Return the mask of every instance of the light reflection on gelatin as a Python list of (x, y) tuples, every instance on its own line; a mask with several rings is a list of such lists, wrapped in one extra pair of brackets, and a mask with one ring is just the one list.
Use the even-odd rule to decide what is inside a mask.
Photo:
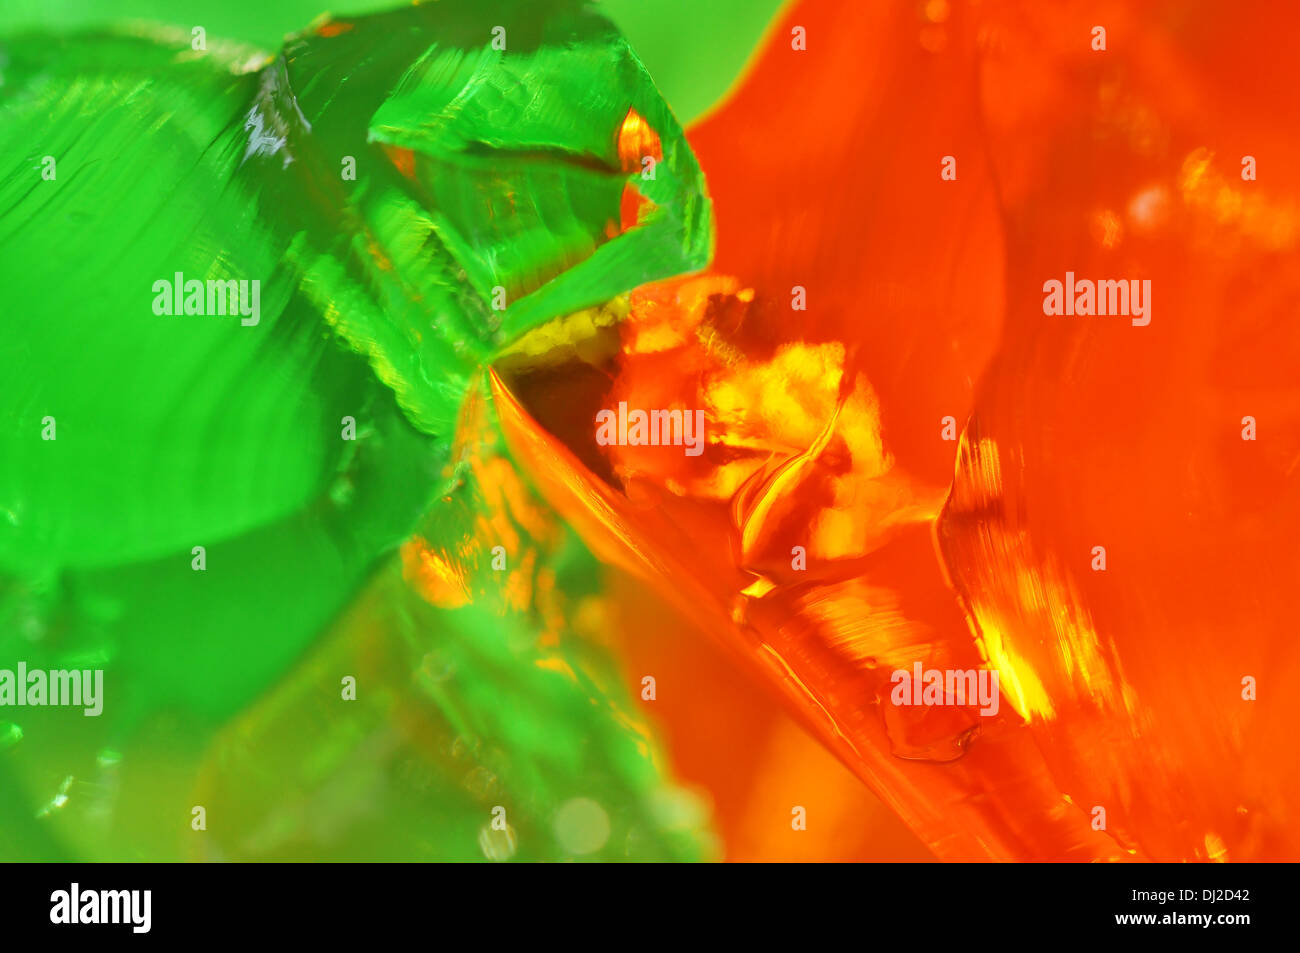
[(479, 832), (479, 845), (484, 857), (491, 861), (498, 862), (503, 862), (511, 859), (516, 852), (518, 844), (517, 834), (513, 828), (507, 825), (504, 829), (495, 829), (489, 824), (485, 824)]
[(610, 836), (610, 822), (607, 814), (600, 804), (589, 798), (575, 798), (560, 806), (553, 821), (556, 839), (561, 848), (576, 855), (585, 855), (595, 853), (604, 847)]

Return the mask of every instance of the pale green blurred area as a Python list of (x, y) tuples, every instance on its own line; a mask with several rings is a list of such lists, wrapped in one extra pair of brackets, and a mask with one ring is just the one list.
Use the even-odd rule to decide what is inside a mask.
[[(681, 123), (687, 124), (719, 101), (739, 77), (761, 37), (782, 4), (782, 0), (603, 0), (597, 5), (622, 28)], [(349, 16), (403, 5), (390, 0), (203, 0), (1, 0), (0, 5), (0, 33), (18, 30), (69, 30), (130, 19), (148, 19), (186, 27), (203, 26), (209, 37), (245, 41), (273, 51), (285, 35), (302, 29), (323, 11)]]

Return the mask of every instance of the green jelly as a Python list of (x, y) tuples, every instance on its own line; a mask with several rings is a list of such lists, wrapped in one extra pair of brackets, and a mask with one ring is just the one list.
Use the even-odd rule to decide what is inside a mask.
[[(451, 453), (466, 396), (481, 391), (483, 368), (531, 328), (649, 281), (704, 267), (713, 245), (710, 210), (701, 173), (673, 116), (619, 32), (584, 4), (567, 0), (443, 0), (355, 20), (325, 20), (287, 41), (278, 56), (158, 27), (66, 37), (27, 35), (0, 40), (0, 277), (8, 307), (0, 343), (0, 667), (104, 667), (108, 698), (99, 720), (50, 709), (10, 718), (21, 741), (0, 750), (0, 790), (12, 773), (41, 788), (62, 742), (81, 754), (122, 747), (129, 766), (133, 733), (167, 713), (178, 760), (273, 686), (330, 627), (401, 543), (467, 480)], [(650, 174), (620, 151), (621, 134), (633, 114), (653, 129), (659, 153)], [(464, 704), (498, 705), (504, 686), (485, 678)], [(635, 224), (622, 220), (629, 189), (646, 205)], [(55, 746), (23, 769), (20, 754), (38, 743)], [(455, 611), (507, 618), (489, 603)], [(627, 702), (612, 682), (609, 704)]]

